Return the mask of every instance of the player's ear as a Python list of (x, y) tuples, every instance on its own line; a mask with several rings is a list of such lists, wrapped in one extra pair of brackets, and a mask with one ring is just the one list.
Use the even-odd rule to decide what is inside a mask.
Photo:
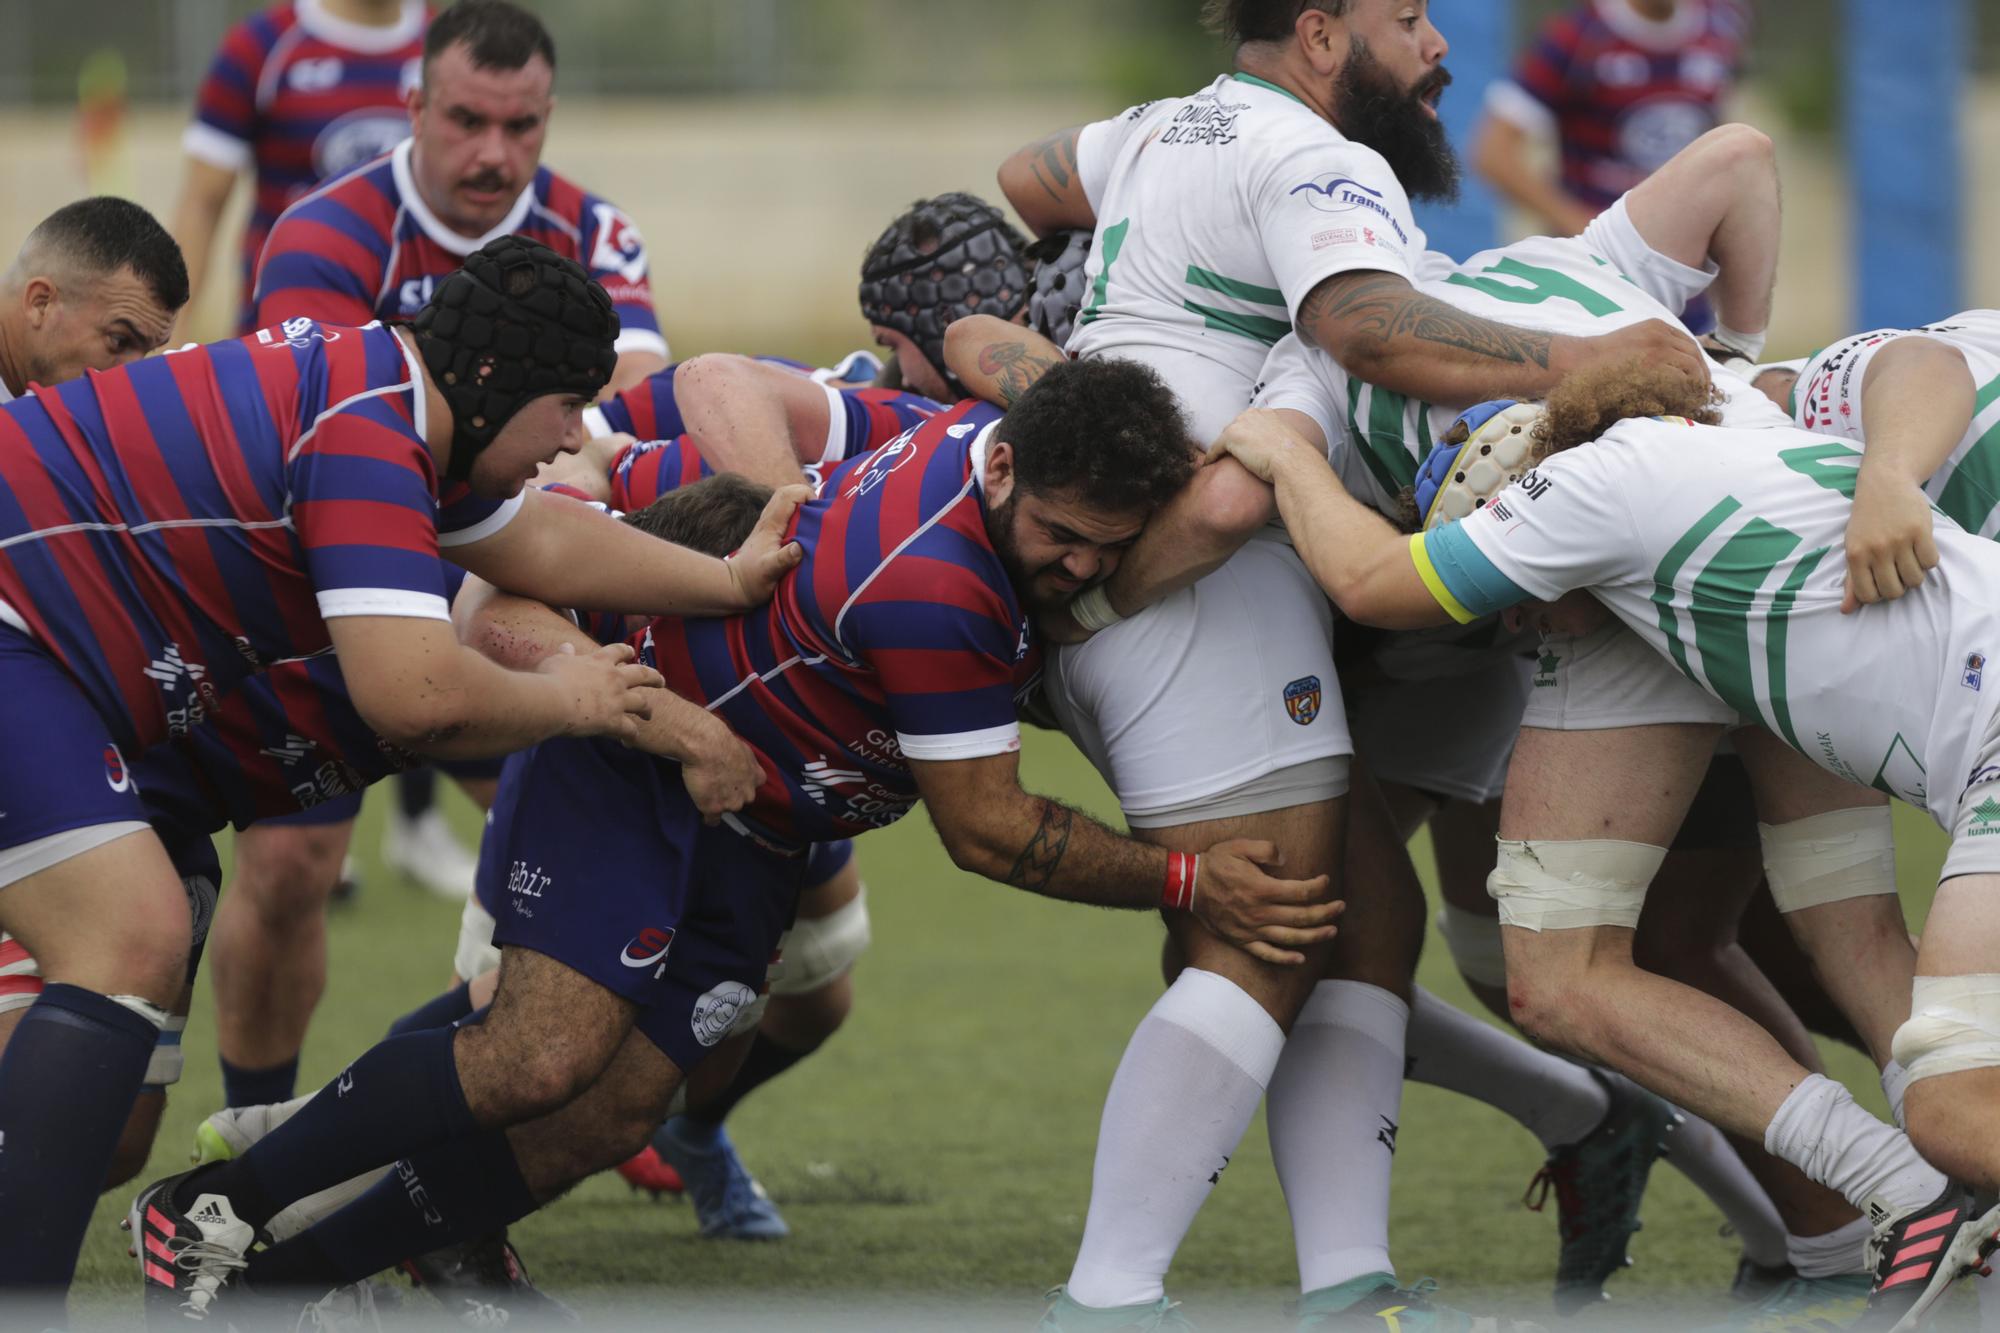
[(44, 277), (36, 277), (29, 280), (24, 288), (22, 300), (30, 327), (38, 330), (53, 319), (60, 304), (60, 295), (52, 281)]
[(1317, 6), (1309, 5), (1302, 9), (1295, 23), (1295, 35), (1302, 53), (1316, 74), (1332, 75), (1347, 44), (1341, 38), (1345, 30), (1345, 23)]
[(1011, 494), (1015, 480), (1012, 448), (1010, 444), (996, 438), (989, 443), (985, 460), (982, 484), (989, 506), (1005, 504)]

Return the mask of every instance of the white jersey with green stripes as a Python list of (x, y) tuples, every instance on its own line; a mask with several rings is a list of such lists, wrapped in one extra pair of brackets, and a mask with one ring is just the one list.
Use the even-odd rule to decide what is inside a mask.
[(1941, 521), (1936, 529), (1941, 565), (1921, 587), (1900, 599), (1842, 615), (1843, 545), (1860, 454), (1851, 444), (1793, 429), (1706, 428), (1673, 418), (1622, 421), (1599, 440), (1550, 458), (1473, 515), (1411, 538), (1418, 571), (1454, 618), (1485, 614), (1527, 596), (1547, 600), (1586, 587), (1623, 622), (1697, 684), (1834, 773), (1929, 809), (1948, 828), (2000, 699), (2000, 672), (1991, 695), (1984, 690), (1984, 669), (2000, 646), (2000, 548)]
[[(1479, 318), (1558, 335), (1597, 336), (1644, 320), (1678, 321), (1666, 305), (1592, 249), (1584, 237), (1533, 237), (1474, 255), (1463, 265), (1433, 264), (1417, 285), (1422, 292)], [(1327, 440), (1330, 458), (1351, 494), (1391, 514), (1395, 495), (1413, 482), (1434, 441), (1457, 416), (1455, 409), (1426, 404), (1353, 378), (1328, 356), (1292, 335), (1278, 343), (1267, 360), (1254, 396), (1254, 406), (1297, 410), (1315, 419)], [(1723, 395), (1724, 423), (1744, 427), (1785, 425), (1784, 414), (1744, 381), (1717, 368), (1714, 379)]]
[(1077, 146), (1077, 173), (1098, 222), (1085, 276), (1087, 296), (1066, 349), (1075, 355), (1135, 354), (1154, 366), (1186, 401), (1194, 388), (1219, 403), (1189, 402), (1199, 417), (1227, 419), (1244, 406), (1269, 348), (1289, 332), (1301, 301), (1324, 278), (1351, 270), (1382, 270), (1413, 280), (1427, 246), (1401, 185), (1381, 155), (1347, 138), (1288, 92), (1250, 76), (1230, 74), (1192, 95), (1147, 103), (1082, 129)]
[(1937, 507), (1969, 532), (1989, 538), (2000, 537), (2000, 310), (1970, 310), (1931, 325), (1910, 329), (1885, 329), (1854, 335), (1813, 354), (1798, 378), (1792, 396), (1792, 416), (1801, 428), (1859, 442), (1862, 438), (1861, 392), (1869, 363), (1880, 348), (1897, 339), (1911, 336), (1931, 338), (1956, 348), (1965, 359), (1975, 386), (1974, 415), (1967, 431), (1925, 488)]

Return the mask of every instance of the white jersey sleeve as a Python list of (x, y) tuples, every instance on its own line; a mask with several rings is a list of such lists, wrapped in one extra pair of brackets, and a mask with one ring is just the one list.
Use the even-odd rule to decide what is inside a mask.
[(1155, 103), (1149, 102), (1136, 105), (1111, 118), (1087, 124), (1079, 131), (1076, 149), (1077, 174), (1093, 213), (1100, 210), (1114, 161), (1125, 144), (1146, 120), (1146, 113)]
[(1588, 444), (1544, 461), (1468, 517), (1412, 536), (1411, 555), (1427, 588), (1453, 618), (1465, 623), (1530, 598), (1551, 601), (1574, 589), (1626, 581), (1641, 562), (1634, 536), (1641, 528), (1627, 503), (1619, 449)]
[(1268, 143), (1248, 184), (1253, 196), (1247, 201), (1260, 232), (1264, 252), (1294, 322), (1304, 298), (1324, 278), (1353, 270), (1380, 270), (1416, 281), (1416, 263), (1427, 247), (1405, 193), (1386, 161), (1373, 150), (1345, 140), (1287, 138)]

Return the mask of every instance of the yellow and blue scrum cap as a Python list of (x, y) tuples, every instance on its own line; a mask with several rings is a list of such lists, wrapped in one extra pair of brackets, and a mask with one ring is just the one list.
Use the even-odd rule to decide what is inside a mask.
[(1425, 530), (1465, 517), (1482, 506), (1531, 468), (1534, 449), (1533, 427), (1545, 411), (1542, 403), (1513, 400), (1493, 400), (1476, 405), (1459, 415), (1420, 468), (1414, 489), (1415, 502)]

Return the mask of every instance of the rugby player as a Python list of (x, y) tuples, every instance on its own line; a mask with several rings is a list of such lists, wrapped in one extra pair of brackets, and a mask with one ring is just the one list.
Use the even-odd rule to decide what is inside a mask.
[[(1086, 278), (1091, 296), (1066, 350), (1137, 357), (1163, 370), (1208, 439), (1246, 402), (1266, 351), (1293, 326), (1365, 381), (1422, 401), (1462, 406), (1500, 384), (1551, 384), (1571, 365), (1638, 352), (1707, 382), (1699, 351), (1673, 324), (1643, 321), (1596, 337), (1553, 335), (1462, 313), (1413, 287), (1426, 251), (1406, 198), (1449, 193), (1457, 171), (1432, 105), (1446, 82), (1443, 41), (1419, 5), (1243, 0), (1210, 11), (1238, 45), (1237, 72), (1191, 98), (1169, 99), (1030, 145), (1002, 167), (1002, 188), (1034, 230), (1096, 227)], [(1243, 473), (1204, 473), (1150, 539), (1189, 555), (1169, 596), (1123, 626), (1119, 617), (1148, 603), (1109, 583), (1077, 611), (1084, 629), (1111, 627), (1053, 663), (1052, 690), (1067, 727), (1108, 774), (1135, 828), (1243, 813), (1290, 806), (1317, 829), (1335, 823), (1349, 743), (1328, 690), (1336, 678), (1311, 587), (1299, 587), (1291, 555), (1272, 542), (1243, 540), (1270, 516), (1270, 495)], [(1237, 980), (1205, 1002), (1232, 1025), (1262, 1031), (1257, 1055), (1211, 1140), (1114, 1085), (1079, 1263), (1055, 1310), (1142, 1307), (1163, 1301), (1162, 1270), (1268, 1082), (1276, 1161), (1293, 1211), (1307, 1311), (1364, 1314), (1373, 1306), (1417, 1309), (1426, 1302), (1396, 1288), (1386, 1249), (1388, 1163), (1375, 1131), (1398, 1113), (1408, 986), (1423, 923), (1413, 884), (1413, 880), (1345, 884), (1350, 913), (1333, 970), (1306, 1013), (1318, 1036), (1280, 1067), (1284, 1027), (1308, 996), (1254, 995)], [(1352, 838), (1402, 864), (1396, 833), (1370, 800), (1356, 802)], [(1239, 656), (1220, 647), (1251, 641), (1300, 663), (1266, 681), (1245, 682)], [(1237, 594), (1200, 596), (1185, 584), (1225, 560), (1239, 561)], [(1732, 327), (1757, 328), (1757, 274), (1744, 266), (1729, 297), (1742, 308)], [(1344, 770), (1301, 797), (1295, 769), (1330, 762)], [(1144, 1030), (1127, 1053), (1132, 1079), (1157, 1062)], [(1191, 747), (1181, 731), (1186, 717), (1215, 717), (1215, 736)], [(1206, 604), (1212, 614), (1258, 617), (1255, 625), (1205, 626), (1186, 620)], [(1283, 799), (1215, 788), (1245, 781), (1293, 788)], [(1323, 1132), (1330, 1106), (1342, 1106), (1343, 1133)], [(1279, 705), (1294, 727), (1263, 731)], [(1340, 1057), (1315, 1060), (1306, 1051), (1333, 1046)], [(1283, 574), (1249, 575), (1266, 562)]]
[(425, 34), (420, 80), (409, 96), (410, 134), (390, 154), (301, 198), (278, 217), (256, 267), (254, 324), (266, 326), (299, 316), (339, 325), (407, 321), (425, 306), (437, 284), (484, 243), (506, 233), (527, 236), (582, 264), (609, 292), (621, 321), (612, 391), (626, 387), (667, 365), (667, 345), (652, 306), (644, 242), (625, 213), (539, 164), (553, 103), (554, 43), (538, 18), (505, 0), (461, 0), (440, 15)]
[[(1289, 529), (1321, 582), (1350, 615), (1380, 625), (1439, 623), (1589, 588), (1535, 613), (1577, 631), (1607, 610), (1688, 681), (1764, 729), (1736, 733), (1752, 775), (1789, 761), (1783, 780), (1761, 786), (1812, 807), (1786, 746), (1844, 782), (1869, 783), (1923, 807), (1955, 834), (1913, 991), (1915, 1014), (1894, 1033), (1895, 1054), (1911, 1078), (1913, 1136), (1926, 1155), (1973, 1186), (1991, 1190), (1995, 1174), (1965, 1134), (1986, 1051), (1971, 979), (1984, 940), (1965, 896), (1983, 889), (1979, 809), (1990, 797), (1991, 714), (1966, 679), (1968, 651), (1994, 624), (1992, 546), (1942, 523), (1936, 535), (1947, 578), (1852, 620), (1842, 619), (1848, 570), (1827, 556), (1845, 541), (1859, 452), (1796, 429), (1737, 430), (1694, 424), (1714, 419), (1701, 398), (1658, 369), (1633, 365), (1576, 377), (1532, 424), (1534, 468), (1465, 518), (1404, 538), (1349, 497), (1313, 445), (1274, 414), (1247, 413), (1218, 445), (1273, 481)], [(1506, 935), (1510, 1000), (1524, 1027), (1547, 1042), (1615, 1066), (1769, 1150), (1836, 1192), (1874, 1222), (1875, 1313), (1913, 1325), (1952, 1281), (1984, 1258), (2000, 1214), (1981, 1216), (1967, 1187), (1948, 1179), (1826, 1077), (1799, 1067), (1764, 1030), (1710, 997), (1629, 966), (1631, 932), (1646, 885), (1611, 859), (1647, 849), (1628, 843), (1508, 842), (1491, 881)], [(1632, 801), (1680, 816), (1720, 724), (1655, 738), (1647, 775), (1584, 771), (1562, 812)], [(1821, 956), (1825, 971), (1850, 958), (1868, 975), (1871, 936)], [(1831, 892), (1811, 910), (1883, 902), (1874, 890), (1854, 898)], [(1848, 838), (1849, 869), (1870, 869), (1866, 844)], [(1865, 1036), (1880, 1014), (1853, 1013)], [(1505, 404), (1466, 414), (1474, 427)], [(1579, 854), (1593, 850), (1603, 864), (1591, 872)], [(1773, 873), (1774, 893), (1801, 887)], [(1847, 886), (1805, 882), (1808, 894)]]
[[(233, 684), (284, 659), (336, 650), (358, 711), (388, 740), (441, 753), (504, 752), (559, 730), (632, 734), (655, 674), (607, 653), (552, 662), (535, 673), (497, 671), (448, 637), (437, 562), (440, 542), (505, 584), (540, 587), (573, 602), (649, 603), (655, 611), (747, 607), (798, 554), (768, 530), (728, 564), (630, 534), (582, 505), (519, 490), (610, 375), (617, 322), (607, 297), (577, 266), (528, 241), (503, 237), (445, 284), (413, 333), (294, 321), (250, 339), (186, 350), (15, 400), (0, 423), (19, 443), (0, 452), (10, 507), (0, 518), (4, 730), (22, 740), (1, 767), (0, 924), (37, 957), (48, 983), (0, 1058), (0, 1130), (15, 1147), (0, 1165), (5, 1285), (65, 1287), (89, 1207), (185, 969), (190, 927), (183, 887), (144, 821), (122, 755), (186, 732)], [(526, 357), (501, 357), (490, 343), (503, 329), (531, 347)]]
[[(553, 100), (555, 46), (539, 19), (504, 0), (455, 4), (424, 33), (419, 78), (408, 85), (408, 133), (392, 153), (357, 168), (294, 202), (274, 224), (255, 275), (253, 323), (269, 327), (299, 316), (337, 325), (407, 322), (427, 301), (434, 287), (487, 239), (510, 233), (534, 238), (582, 264), (612, 295), (621, 323), (612, 388), (633, 383), (665, 364), (666, 345), (652, 307), (644, 245), (624, 213), (538, 164)], [(299, 1049), (324, 982), (324, 905), (337, 886), (359, 806), (358, 796), (250, 830), (241, 842), (231, 892), (220, 911), (213, 968), (226, 1095), (233, 1106), (282, 1101), (292, 1095)], [(472, 864), (436, 816), (405, 821), (399, 804), (383, 849), (428, 888), (461, 898), (469, 892)], [(448, 766), (478, 805), (490, 801), (497, 765), (466, 760)]]
[[(563, 1122), (602, 1116), (603, 1101), (658, 1110), (753, 998), (802, 880), (801, 847), (890, 823), (923, 798), (951, 856), (964, 867), (1045, 895), (1106, 905), (1193, 911), (1236, 946), (1285, 963), (1333, 932), (1325, 879), (1273, 880), (1256, 867), (1276, 852), (1253, 841), (1220, 842), (1194, 858), (1125, 839), (1057, 804), (1019, 791), (1015, 694), (1035, 665), (1028, 610), (1052, 604), (1108, 570), (1154, 506), (1186, 480), (1185, 424), (1166, 389), (1143, 368), (1106, 364), (1063, 368), (1002, 418), (982, 404), (962, 404), (831, 477), (826, 495), (799, 510), (795, 537), (810, 553), (770, 610), (738, 620), (657, 619), (641, 637), (678, 689), (707, 704), (761, 753), (768, 779), (750, 808), (712, 829), (693, 816), (677, 776), (610, 746), (545, 746), (511, 760), (481, 870), (505, 906), (496, 936), (505, 957), (494, 1005), (480, 1025), (399, 1037), (364, 1055), (339, 1081), (341, 1096), (319, 1097), (235, 1162), (161, 1182), (141, 1198), (146, 1224), (203, 1248), (189, 1272), (196, 1307), (236, 1268), (259, 1226), (291, 1199), (397, 1157), (429, 1203), (413, 1210), (403, 1181), (389, 1181), (300, 1237), (250, 1257), (245, 1276), (252, 1288), (351, 1281), (407, 1253), (521, 1216), (582, 1173), (617, 1161), (651, 1130), (651, 1121), (594, 1161)], [(631, 901), (562, 891), (584, 882), (633, 886)], [(606, 863), (647, 868), (644, 876), (606, 875)]]
[(252, 205), (239, 249), (238, 334), (253, 331), (254, 271), (258, 255), (278, 214), (313, 187), (386, 153), (408, 135), (407, 99), (418, 78), (427, 7), (422, 0), (282, 0), (231, 26), (197, 92), (195, 112), (182, 137), (183, 178), (172, 226), (188, 265), (191, 293), (199, 297), (222, 214), (241, 176), (252, 178)]

